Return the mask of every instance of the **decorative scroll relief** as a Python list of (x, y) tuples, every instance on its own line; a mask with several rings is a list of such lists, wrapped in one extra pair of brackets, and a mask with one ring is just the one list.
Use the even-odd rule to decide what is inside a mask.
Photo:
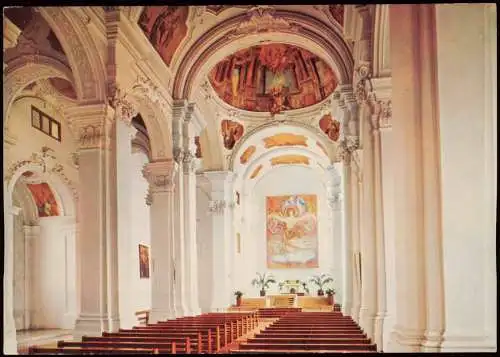
[(7, 171), (6, 169), (7, 174), (4, 177), (4, 182), (10, 182), (16, 172), (24, 167), (35, 165), (39, 165), (44, 173), (53, 174), (57, 175), (67, 187), (71, 190), (73, 198), (78, 202), (78, 191), (73, 181), (67, 177), (64, 171), (64, 167), (62, 164), (58, 163), (56, 157), (52, 154), (54, 150), (45, 146), (41, 148), (40, 152), (34, 152), (29, 160), (23, 160), (15, 162)]
[(81, 149), (104, 148), (108, 147), (109, 141), (104, 129), (102, 125), (87, 125), (80, 128), (79, 135), (79, 145)]
[(224, 200), (211, 200), (210, 202), (209, 200), (209, 205), (208, 209), (209, 213), (216, 215), (222, 215), (227, 205), (226, 201)]
[(238, 27), (230, 32), (227, 36), (231, 39), (238, 38), (245, 35), (267, 32), (296, 31), (297, 32), (301, 27), (299, 25), (290, 23), (284, 19), (275, 16), (275, 9), (272, 7), (263, 5), (255, 7), (249, 10), (247, 14), (247, 20), (240, 23)]
[(178, 164), (172, 160), (166, 161), (159, 161), (150, 163), (145, 165), (142, 171), (143, 175), (149, 183), (151, 192), (173, 191), (174, 187), (175, 187), (174, 180), (178, 170)]

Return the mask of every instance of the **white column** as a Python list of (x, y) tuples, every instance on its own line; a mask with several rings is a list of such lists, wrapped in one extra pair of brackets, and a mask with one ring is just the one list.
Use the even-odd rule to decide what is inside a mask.
[(150, 211), (151, 219), (151, 250), (152, 272), (151, 312), (150, 319), (152, 323), (160, 320), (164, 320), (175, 317), (174, 302), (174, 278), (173, 263), (174, 247), (173, 243), (174, 237), (174, 178), (178, 169), (177, 163), (171, 159), (152, 162), (146, 165), (143, 172), (150, 185), (151, 199), (151, 207)]
[(342, 231), (343, 239), (343, 245), (342, 249), (343, 255), (343, 288), (342, 311), (344, 315), (351, 315), (352, 311), (353, 297), (353, 286), (354, 282), (353, 265), (352, 232), (352, 193), (350, 189), (352, 178), (352, 170), (350, 161), (351, 159), (348, 153), (343, 159), (343, 175), (342, 186), (343, 198), (342, 202), (343, 206), (342, 213), (343, 227)]
[(80, 264), (79, 274), (80, 312), (76, 322), (74, 335), (78, 337), (84, 334), (89, 335), (100, 335), (102, 331), (116, 331), (119, 327), (117, 233), (116, 158), (116, 139), (115, 111), (111, 108), (104, 104), (97, 104), (70, 108), (67, 115), (72, 118), (72, 122), (79, 130), (80, 137), (79, 162), (79, 234), (77, 240), (77, 251), (80, 256), (78, 260)]
[(365, 137), (363, 141), (362, 186), (362, 209), (361, 252), (361, 258), (362, 266), (361, 273), (362, 277), (360, 319), (360, 325), (366, 333), (369, 338), (373, 339), (374, 318), (376, 313), (377, 294), (376, 287), (377, 280), (376, 261), (375, 226), (374, 177), (373, 142), (373, 138), (370, 134), (370, 114), (365, 106), (362, 111), (363, 126)]
[(196, 183), (196, 177), (195, 173), (196, 169), (199, 165), (199, 161), (195, 156), (196, 151), (195, 136), (199, 135), (201, 131), (206, 125), (206, 123), (193, 105), (190, 105), (183, 122), (183, 128), (184, 164), (183, 168), (184, 190), (184, 247), (186, 256), (184, 268), (186, 273), (184, 275), (186, 283), (185, 289), (186, 293), (184, 300), (190, 315), (196, 315), (201, 313), (199, 304), (198, 287), (198, 270), (197, 227), (196, 214), (197, 210)]
[(33, 307), (32, 297), (33, 293), (31, 288), (32, 284), (32, 278), (33, 242), (34, 240), (38, 239), (40, 232), (40, 226), (28, 226), (26, 225), (23, 227), (25, 240), (24, 249), (25, 247), (24, 264), (25, 277), (24, 284), (24, 296), (25, 300), (24, 304), (25, 308), (24, 319), (24, 328), (29, 329), (31, 325), (31, 318)]
[(330, 209), (330, 215), (332, 223), (332, 236), (334, 249), (333, 254), (334, 263), (333, 264), (334, 270), (336, 274), (333, 275), (334, 283), (334, 287), (336, 291), (335, 298), (336, 302), (342, 302), (344, 294), (344, 269), (343, 258), (345, 255), (343, 250), (344, 246), (342, 234), (342, 203), (341, 192), (342, 178), (340, 174), (341, 170), (338, 163), (327, 167), (328, 178), (327, 181), (327, 195), (328, 205)]
[(76, 268), (76, 223), (72, 216), (65, 224), (63, 229), (65, 249), (65, 304), (64, 323), (64, 327), (69, 329), (74, 328), (75, 321), (78, 313), (77, 308), (77, 298), (76, 279), (77, 275)]
[(385, 254), (385, 243), (383, 213), (382, 176), (381, 149), (379, 120), (381, 114), (378, 110), (372, 117), (373, 152), (374, 184), (374, 225), (375, 223), (374, 231), (376, 259), (376, 284), (377, 300), (374, 327), (374, 341), (379, 351), (383, 349), (383, 325), (386, 312), (386, 277)]
[(209, 210), (212, 215), (213, 265), (213, 276), (212, 280), (213, 288), (212, 301), (211, 305), (212, 311), (220, 311), (226, 309), (231, 303), (230, 298), (231, 294), (229, 280), (229, 243), (231, 231), (230, 210), (230, 184), (233, 174), (232, 172), (211, 171), (213, 172), (205, 172), (205, 176), (211, 181), (211, 200), (209, 204)]
[[(429, 108), (425, 98), (435, 92), (432, 83), (436, 72), (425, 70), (429, 63), (434, 61), (432, 48), (426, 45), (427, 37), (432, 35), (433, 30), (425, 20), (433, 11), (432, 6), (426, 10), (426, 5), (390, 5), (389, 12), (391, 28), (398, 31), (390, 31), (392, 75), (393, 120), (394, 186), (395, 237), (396, 295), (397, 320), (388, 346), (390, 352), (420, 352), (426, 326), (425, 248), (424, 189), (425, 184), (423, 172), (428, 169), (437, 171), (438, 167), (425, 167), (422, 158), (424, 151), (424, 139), (422, 135), (422, 124), (427, 118)], [(428, 57), (422, 57), (422, 53), (429, 53)]]
[[(352, 168), (352, 173), (354, 170), (354, 174), (350, 183), (350, 189), (352, 200), (351, 210), (352, 234), (351, 240), (353, 256), (352, 255), (353, 267), (353, 293), (351, 317), (357, 322), (359, 322), (359, 317), (361, 301), (361, 292), (359, 259), (360, 249), (360, 185), (361, 187), (360, 174), (357, 168)], [(351, 167), (356, 164), (351, 161)], [(351, 160), (353, 154), (351, 153)]]
[(385, 256), (386, 295), (386, 315), (383, 326), (383, 351), (388, 350), (388, 344), (390, 339), (390, 335), (396, 320), (396, 281), (397, 283), (395, 264), (395, 242), (396, 238), (394, 232), (394, 204), (395, 200), (394, 195), (394, 167), (396, 164), (393, 159), (394, 151), (392, 148), (392, 129), (388, 122), (380, 129), (381, 143), (381, 163), (383, 194), (383, 216)]
[(186, 108), (185, 101), (180, 100), (175, 102), (173, 109), (173, 120), (172, 124), (173, 146), (174, 157), (178, 167), (178, 173), (175, 177), (174, 234), (174, 262), (175, 270), (174, 281), (175, 289), (174, 291), (175, 297), (174, 301), (175, 313), (178, 318), (189, 314), (186, 296), (186, 287), (188, 284), (186, 273), (185, 232), (185, 211), (184, 207), (185, 203), (184, 174), (184, 158), (186, 154), (184, 147), (183, 125), (186, 114)]
[(118, 256), (119, 266), (119, 284), (120, 318), (122, 328), (132, 328), (137, 322), (133, 307), (134, 291), (129, 283), (131, 275), (136, 273), (137, 267), (131, 266), (130, 262), (131, 252), (137, 253), (137, 247), (130, 246), (132, 238), (131, 233), (133, 216), (134, 214), (131, 199), (130, 190), (132, 187), (131, 165), (132, 161), (132, 151), (131, 142), (137, 131), (132, 125), (120, 120), (117, 123), (117, 189), (118, 211), (118, 222), (117, 226), (118, 236), (118, 246), (119, 252)]
[[(14, 216), (20, 213), (20, 208), (14, 207), (10, 204), (10, 196), (4, 202), (4, 216), (5, 232), (4, 241), (5, 245), (4, 252), (4, 298), (3, 296), (4, 304), (4, 317), (3, 326), (4, 344), (3, 348), (4, 354), (17, 354), (17, 346), (16, 331), (14, 319), (14, 312), (13, 295), (14, 287), (13, 283), (14, 271)], [(4, 188), (4, 193), (9, 193), (8, 191)]]

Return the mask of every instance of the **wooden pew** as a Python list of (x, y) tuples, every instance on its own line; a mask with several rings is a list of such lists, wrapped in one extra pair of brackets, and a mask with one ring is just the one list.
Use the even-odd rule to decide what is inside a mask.
[(71, 354), (86, 355), (95, 355), (122, 354), (159, 354), (159, 350), (157, 348), (149, 349), (144, 349), (140, 348), (136, 349), (108, 348), (86, 348), (72, 347), (68, 348), (64, 347), (47, 347), (31, 346), (28, 350), (28, 355), (67, 355)]
[(147, 325), (149, 322), (150, 310), (141, 310), (134, 313), (137, 318), (140, 325), (141, 324)]
[(191, 354), (191, 347), (189, 339), (188, 337), (184, 342), (177, 342), (175, 341), (163, 343), (149, 342), (90, 342), (81, 341), (83, 342), (71, 341), (58, 341), (57, 346), (62, 348), (73, 347), (84, 349), (89, 348), (98, 348), (121, 349), (157, 349), (159, 353), (169, 353), (174, 354), (178, 352), (182, 352), (187, 354)]
[(118, 333), (114, 333), (111, 337), (109, 334), (98, 337), (94, 337), (82, 336), (82, 342), (121, 342), (125, 343), (130, 342), (136, 342), (140, 343), (144, 342), (151, 343), (166, 343), (170, 342), (183, 343), (188, 337), (190, 342), (190, 348), (192, 352), (201, 353), (203, 352), (203, 346), (202, 342), (201, 333), (197, 334), (196, 338), (192, 338), (184, 334), (182, 335), (178, 335), (160, 336), (162, 337), (154, 336), (136, 336), (126, 335)]

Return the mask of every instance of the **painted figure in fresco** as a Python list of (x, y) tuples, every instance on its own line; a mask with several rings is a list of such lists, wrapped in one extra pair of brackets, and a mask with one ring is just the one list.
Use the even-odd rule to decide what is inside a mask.
[(59, 215), (59, 211), (57, 203), (51, 189), (50, 188), (47, 183), (41, 183), (39, 184), (27, 184), (27, 188), (28, 187), (34, 199), (37, 209), (39, 217), (44, 217), (55, 216)]
[(332, 118), (331, 114), (326, 114), (326, 115), (322, 117), (319, 123), (320, 129), (328, 136), (330, 140), (335, 141), (339, 140), (340, 132), (340, 122)]
[(155, 21), (150, 34), (150, 39), (153, 44), (156, 48), (160, 48), (171, 40), (174, 29), (177, 23), (180, 18), (180, 14), (177, 6), (167, 6), (165, 11), (160, 14)]
[(306, 202), (300, 197), (296, 196), (292, 196), (282, 204), (281, 212), (277, 213), (273, 213), (269, 215), (270, 223), (270, 229), (278, 232), (281, 231), (283, 239), (283, 247), (286, 249), (290, 244), (292, 240), (301, 238), (314, 229), (316, 221), (314, 215), (307, 211)]
[(139, 249), (140, 267), (140, 278), (149, 278), (149, 254), (148, 247), (141, 245), (139, 245)]
[(223, 120), (221, 125), (223, 140), (224, 147), (229, 150), (232, 150), (237, 141), (240, 139), (243, 134), (243, 127), (241, 124), (228, 120)]

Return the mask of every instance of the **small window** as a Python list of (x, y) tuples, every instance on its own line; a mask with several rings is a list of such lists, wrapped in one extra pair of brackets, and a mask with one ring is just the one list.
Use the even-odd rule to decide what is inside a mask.
[(32, 117), (31, 119), (33, 127), (43, 132), (56, 140), (61, 141), (61, 124), (57, 121), (33, 106), (32, 107)]

